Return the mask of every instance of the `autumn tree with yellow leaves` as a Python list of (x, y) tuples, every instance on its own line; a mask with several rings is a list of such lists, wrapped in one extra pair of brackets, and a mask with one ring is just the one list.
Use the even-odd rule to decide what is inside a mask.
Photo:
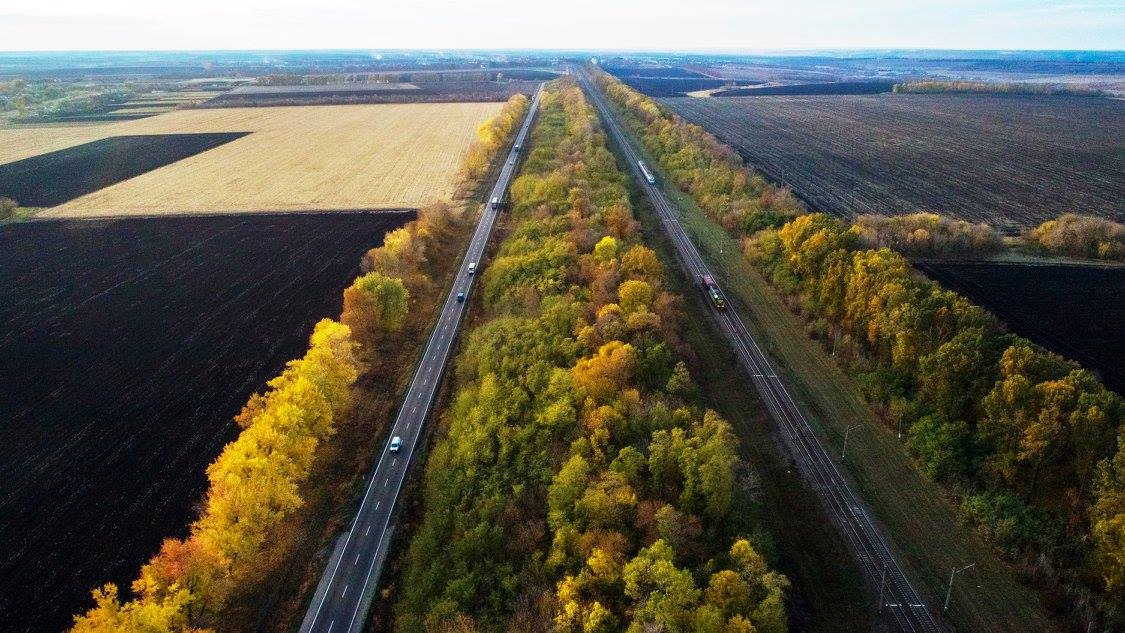
[(208, 469), (209, 487), (201, 517), (193, 523), (187, 539), (166, 539), (159, 554), (146, 564), (132, 587), (134, 598), (121, 604), (116, 586), (109, 584), (94, 592), (96, 607), (76, 618), (74, 631), (188, 631), (207, 618), (227, 598), (231, 584), (253, 567), (271, 529), (302, 503), (299, 488), (308, 475), (318, 444), (333, 434), (335, 417), (349, 404), (349, 388), (358, 375), (353, 343), (348, 327), (326, 318), (316, 325), (305, 357), (290, 362), (282, 374), (269, 382), (268, 392), (252, 397), (237, 418), (243, 433), (226, 447)]
[(916, 274), (903, 256), (889, 249), (864, 249), (859, 238), (863, 229), (845, 226), (826, 215), (812, 214), (799, 217), (777, 230), (765, 230), (746, 242), (747, 253), (806, 315), (829, 324), (831, 344), (858, 377), (866, 396), (887, 412), (891, 423), (906, 430), (910, 447), (926, 474), (946, 484), (960, 497), (962, 513), (1008, 558), (1062, 577), (1075, 589), (1090, 576), (1084, 569), (1102, 577), (1094, 587), (1118, 593), (1124, 556), (1119, 527), (1125, 520), (1121, 512), (1117, 438), (1125, 420), (1125, 403), (1084, 369), (1021, 338), (1008, 334), (994, 317), (962, 297)]
[(461, 194), (465, 193), (467, 185), (475, 182), (483, 176), (499, 151), (509, 139), (514, 131), (522, 122), (530, 106), (530, 99), (521, 92), (508, 99), (498, 114), (479, 125), (476, 131), (476, 138), (469, 147), (465, 156), (462, 160), (458, 178), (461, 183)]

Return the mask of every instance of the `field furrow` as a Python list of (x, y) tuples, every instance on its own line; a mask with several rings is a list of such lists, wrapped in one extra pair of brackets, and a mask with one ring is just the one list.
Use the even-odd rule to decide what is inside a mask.
[(1009, 233), (1025, 229), (1066, 212), (1087, 213), (1122, 221), (1125, 217), (1125, 103), (1116, 100), (1075, 97), (886, 94), (870, 96), (683, 98), (661, 100), (686, 119), (702, 126), (737, 149), (753, 166), (790, 186), (814, 207), (846, 217), (862, 213), (901, 214), (927, 210), (972, 221), (986, 221)]
[(6, 422), (0, 432), (0, 542), (0, 619), (8, 630), (58, 630), (88, 601), (86, 591), (109, 579), (125, 586), (166, 536), (178, 534), (188, 523), (205, 484), (205, 467), (236, 433), (231, 418), (253, 392), (304, 349), (314, 322), (339, 313), (340, 294), (358, 268), (361, 253), (381, 243), (384, 232), (409, 218), (408, 214), (311, 214), (278, 216), (264, 215), (88, 221), (36, 222), (0, 227), (0, 269), (17, 272), (0, 278), (0, 418)]

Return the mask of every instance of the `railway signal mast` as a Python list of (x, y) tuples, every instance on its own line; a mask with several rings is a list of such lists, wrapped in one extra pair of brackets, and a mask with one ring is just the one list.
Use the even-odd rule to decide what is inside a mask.
[(975, 566), (977, 563), (973, 563), (960, 568), (954, 568), (951, 573), (943, 608), (943, 613), (948, 611), (950, 602), (953, 585), (955, 577), (958, 573), (963, 572)]

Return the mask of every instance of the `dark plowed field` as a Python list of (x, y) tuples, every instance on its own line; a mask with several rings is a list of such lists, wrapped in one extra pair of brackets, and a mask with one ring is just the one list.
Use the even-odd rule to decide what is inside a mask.
[(889, 81), (845, 81), (839, 82), (812, 83), (757, 87), (739, 88), (724, 91), (716, 95), (723, 97), (746, 96), (809, 95), (861, 95), (886, 93), (892, 90), (894, 83)]
[(67, 625), (71, 614), (88, 604), (88, 590), (106, 581), (128, 584), (165, 536), (182, 533), (205, 486), (205, 467), (237, 432), (231, 419), (250, 395), (305, 349), (314, 323), (322, 317), (339, 315), (342, 289), (354, 278), (363, 251), (380, 244), (385, 232), (408, 220), (411, 214), (307, 213), (281, 216), (257, 215), (118, 220), (105, 222), (33, 222), (0, 227), (0, 457), (0, 629), (7, 631), (56, 631)]
[(678, 66), (651, 66), (628, 65), (624, 66), (605, 66), (604, 70), (620, 78), (629, 77), (651, 77), (674, 78), (703, 78), (707, 76), (694, 70)]
[(1125, 268), (1102, 268), (1083, 266), (1053, 265), (1047, 266), (986, 263), (932, 263), (919, 265), (929, 276), (990, 310), (1009, 325), (1013, 331), (1098, 372), (1106, 385), (1119, 393), (1125, 394), (1125, 301), (1121, 298), (1125, 285)]
[(617, 77), (625, 84), (651, 97), (683, 97), (690, 92), (720, 88), (729, 85), (747, 86), (758, 82), (740, 81), (711, 77), (695, 71), (681, 67), (663, 66), (628, 66), (612, 67), (606, 66), (605, 70)]
[(754, 166), (771, 178), (785, 182), (815, 208), (847, 217), (861, 213), (899, 214), (929, 210), (972, 221), (988, 221), (1001, 230), (1014, 233), (1066, 212), (1082, 212), (1125, 222), (1125, 101), (1074, 97), (963, 95), (883, 95), (870, 96), (685, 98), (661, 100), (685, 118), (704, 127), (735, 148)]
[(733, 83), (723, 79), (701, 78), (677, 78), (625, 77), (620, 80), (627, 85), (649, 96), (656, 97), (683, 97), (689, 92), (714, 89)]
[(176, 134), (115, 136), (0, 165), (0, 195), (16, 200), (22, 207), (47, 207), (54, 206), (240, 138), (248, 133), (193, 133)]

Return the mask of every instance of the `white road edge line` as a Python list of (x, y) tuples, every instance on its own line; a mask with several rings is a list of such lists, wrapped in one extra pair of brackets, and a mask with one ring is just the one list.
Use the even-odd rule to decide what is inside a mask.
[[(379, 460), (368, 484), (354, 519), (341, 548), (341, 556), (328, 574), (328, 580), (326, 588), (309, 621), (310, 630), (314, 628), (329, 593), (329, 589), (334, 582), (344, 555), (363, 513), (363, 509), (377, 480), (387, 453), (383, 452), (380, 456)], [(516, 144), (523, 144), (530, 130), (538, 106), (543, 84), (540, 84), (533, 98), (531, 106), (521, 129), (517, 135)], [(486, 239), (490, 235), (498, 214), (487, 207), (481, 222), (478, 224), (477, 231), (469, 244), (474, 243), (481, 235)], [(461, 315), (463, 306), (453, 300), (455, 289), (451, 289), (446, 301), (446, 309), (448, 314), (448, 306), (452, 305), (455, 309), (454, 313), (448, 315), (452, 318), (457, 322)], [(498, 181), (493, 190), (494, 196), (507, 187), (507, 182)], [(414, 389), (420, 376), (416, 372), (408, 389), (408, 393)], [(399, 415), (393, 428), (397, 427), (403, 415), (405, 404), (399, 410)], [(432, 335), (426, 346), (429, 346), (440, 341), (439, 337)], [(362, 595), (370, 578), (371, 569), (369, 569), (364, 583), (364, 587), (360, 594), (361, 601)], [(361, 605), (357, 604), (355, 612), (352, 617), (352, 622), (349, 626), (349, 631), (353, 624)], [(372, 560), (372, 569), (380, 549), (382, 536), (376, 550), (376, 555)], [(385, 535), (386, 526), (391, 519), (388, 513), (383, 529), (382, 535)], [(401, 480), (395, 492), (395, 501), (401, 488)], [(330, 623), (328, 630), (330, 631), (335, 624), (334, 618)], [(421, 399), (424, 394), (418, 393), (417, 399)], [(361, 555), (357, 553), (356, 563)], [(514, 149), (508, 153), (512, 156)], [(506, 180), (503, 175), (500, 180)], [(376, 505), (377, 510), (381, 502)], [(429, 398), (426, 405), (429, 406)]]

